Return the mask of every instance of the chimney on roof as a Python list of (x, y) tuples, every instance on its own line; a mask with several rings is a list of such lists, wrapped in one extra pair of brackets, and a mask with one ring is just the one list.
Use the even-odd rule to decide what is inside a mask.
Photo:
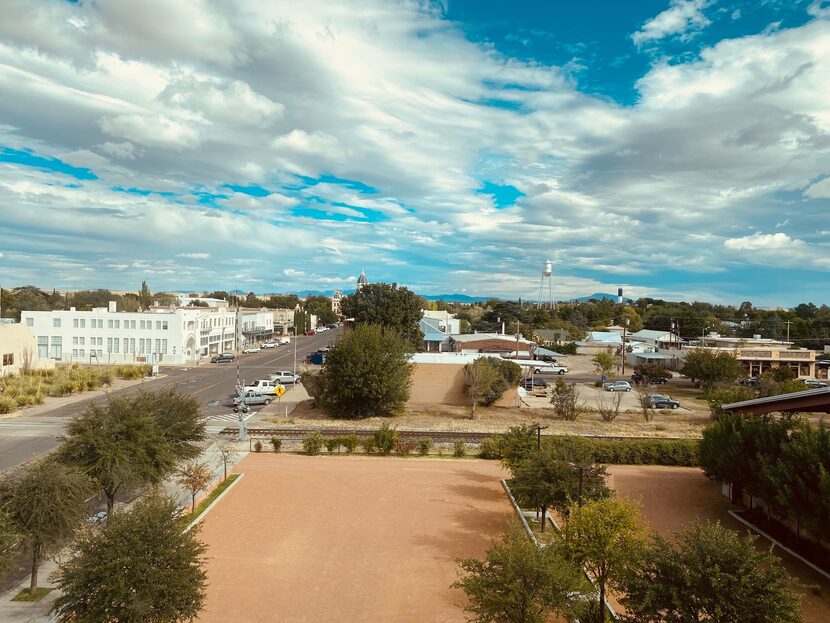
[(116, 309), (117, 305), (116, 301), (109, 301), (108, 304), (108, 312), (112, 313), (116, 312)]

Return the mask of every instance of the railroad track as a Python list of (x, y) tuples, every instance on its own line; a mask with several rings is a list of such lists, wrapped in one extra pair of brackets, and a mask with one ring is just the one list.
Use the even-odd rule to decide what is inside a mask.
[[(275, 437), (285, 440), (302, 440), (305, 435), (312, 432), (318, 432), (325, 438), (340, 437), (355, 435), (361, 438), (367, 438), (374, 433), (376, 429), (340, 428), (289, 428), (267, 427), (249, 427), (246, 432), (250, 437), (259, 438), (266, 438)], [(481, 443), (484, 439), (496, 436), (500, 432), (446, 431), (397, 429), (400, 440), (416, 441), (420, 438), (428, 438), (436, 443), (462, 441), (466, 443)], [(587, 438), (614, 440), (637, 439), (652, 439), (665, 441), (685, 439), (677, 437), (636, 437), (593, 435), (578, 435)], [(238, 428), (228, 427), (219, 432), (224, 436), (238, 436)], [(542, 437), (553, 437), (558, 435), (551, 435), (543, 434)]]

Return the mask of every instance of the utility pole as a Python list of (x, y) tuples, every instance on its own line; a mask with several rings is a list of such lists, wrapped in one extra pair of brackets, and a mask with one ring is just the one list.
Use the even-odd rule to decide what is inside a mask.
[(292, 371), (295, 376), (296, 376), (296, 372), (297, 350), (297, 339), (296, 322), (295, 324), (294, 344), (293, 365)]
[(787, 326), (786, 335), (786, 341), (789, 342), (790, 340), (790, 326), (793, 322), (788, 320), (784, 322)]
[(629, 322), (629, 317), (624, 318), (621, 354), (622, 363), (621, 368), (621, 374), (624, 375), (625, 373), (626, 343), (626, 339), (627, 329)]
[(517, 326), (516, 333), (516, 359), (519, 359), (519, 352), (520, 326), (520, 322), (517, 318), (516, 322)]

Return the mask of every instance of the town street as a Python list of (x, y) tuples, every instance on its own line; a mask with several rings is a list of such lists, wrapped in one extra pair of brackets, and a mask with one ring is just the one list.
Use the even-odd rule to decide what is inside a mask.
[[(197, 398), (209, 432), (217, 431), (227, 426), (233, 426), (238, 419), (231, 409), (223, 404), (228, 395), (233, 394), (237, 379), (237, 366), (234, 362), (221, 364), (204, 363), (196, 367), (161, 368), (162, 378), (151, 380), (108, 393), (108, 395), (123, 395), (133, 393), (145, 388), (155, 390), (172, 387)], [(99, 396), (60, 406), (44, 411), (40, 408), (32, 409), (37, 414), (29, 414), (29, 410), (23, 410), (19, 416), (0, 419), (0, 473), (53, 449), (58, 445), (68, 420), (83, 411), (90, 402), (105, 400), (106, 396)], [(294, 342), (272, 349), (264, 349), (259, 353), (242, 355), (239, 361), (239, 376), (244, 381), (251, 382), (282, 370), (292, 371), (294, 363)], [(325, 331), (313, 336), (299, 336), (296, 340), (296, 357), (298, 374), (307, 355), (332, 342), (341, 331)]]

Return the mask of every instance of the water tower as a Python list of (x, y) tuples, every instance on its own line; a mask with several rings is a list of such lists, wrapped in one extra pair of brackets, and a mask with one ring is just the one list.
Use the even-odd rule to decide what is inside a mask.
[[(543, 268), (541, 277), (538, 297), (537, 302), (537, 307), (555, 309), (555, 305), (552, 292), (552, 262), (548, 259), (543, 264)], [(545, 298), (545, 285), (547, 282), (547, 298)]]

